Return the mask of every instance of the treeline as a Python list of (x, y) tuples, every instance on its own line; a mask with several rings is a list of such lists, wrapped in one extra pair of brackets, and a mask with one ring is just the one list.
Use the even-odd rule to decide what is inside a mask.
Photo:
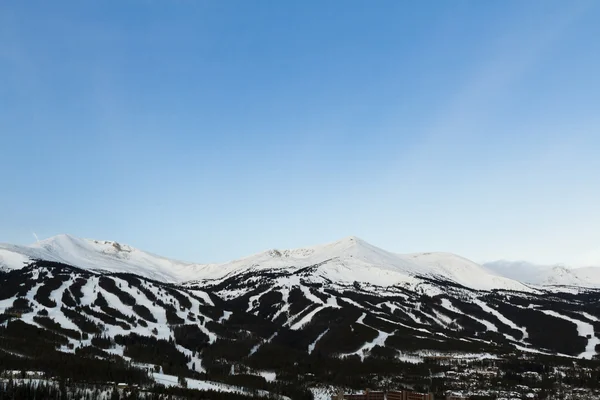
[(211, 390), (194, 390), (175, 387), (167, 388), (161, 385), (142, 388), (131, 387), (121, 388), (109, 385), (93, 385), (69, 383), (62, 381), (53, 381), (21, 379), (0, 380), (0, 400), (25, 400), (44, 399), (67, 400), (165, 400), (186, 399), (209, 400), (245, 400), (258, 398), (257, 392), (245, 394), (223, 392)]
[(162, 366), (164, 372), (168, 374), (191, 376), (192, 372), (187, 365), (191, 361), (190, 357), (183, 354), (176, 347), (172, 339), (168, 340), (158, 339), (148, 336), (143, 336), (133, 333), (127, 336), (117, 335), (114, 339), (116, 343), (124, 346), (124, 355), (138, 362)]
[(0, 369), (15, 370), (32, 370), (43, 371), (46, 375), (81, 381), (105, 382), (110, 381), (117, 381), (133, 383), (146, 383), (150, 381), (146, 372), (133, 367), (121, 358), (107, 355), (108, 359), (99, 359), (95, 357), (90, 357), (58, 351), (57, 347), (70, 345), (67, 338), (57, 333), (31, 325), (19, 320), (9, 320), (5, 326), (0, 327)]

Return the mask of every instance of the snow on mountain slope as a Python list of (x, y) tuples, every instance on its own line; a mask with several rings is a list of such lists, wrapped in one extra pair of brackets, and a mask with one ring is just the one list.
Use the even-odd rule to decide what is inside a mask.
[(168, 259), (145, 252), (116, 242), (81, 239), (68, 235), (58, 235), (29, 246), (23, 246), (4, 244), (0, 244), (0, 266), (12, 269), (23, 267), (26, 262), (37, 259), (59, 262), (90, 270), (132, 273), (156, 280), (168, 282), (177, 282), (196, 278), (196, 271), (202, 266)]
[(484, 262), (483, 267), (499, 275), (507, 277), (523, 282), (534, 284), (541, 284), (543, 283), (553, 267), (551, 266), (534, 264), (526, 261), (518, 261), (499, 260), (491, 262), (485, 263)]
[(498, 288), (513, 290), (527, 291), (530, 289), (518, 281), (494, 273), (484, 268), (480, 265), (472, 261), (457, 255), (450, 253), (420, 253), (404, 255), (399, 255), (400, 257), (408, 260), (430, 271), (429, 273), (452, 280), (467, 287), (484, 290), (488, 290)]
[(505, 289), (509, 290), (530, 291), (528, 287), (514, 280), (499, 276), (464, 258), (448, 253), (428, 253), (401, 255), (386, 251), (355, 237), (348, 237), (332, 243), (291, 250), (270, 250), (241, 259), (222, 264), (196, 264), (180, 262), (151, 254), (116, 242), (81, 239), (66, 235), (59, 235), (29, 246), (0, 245), (1, 262), (8, 268), (20, 268), (28, 260), (38, 259), (61, 262), (87, 269), (114, 272), (127, 272), (166, 282), (181, 282), (193, 280), (214, 280), (249, 271), (285, 269), (298, 269), (317, 266), (319, 276), (338, 282), (362, 282), (382, 286), (401, 284), (416, 285), (423, 281), (420, 277), (448, 280), (478, 290)]
[(600, 287), (600, 267), (591, 267), (571, 268), (561, 265), (550, 266), (546, 265), (539, 265), (523, 261), (515, 261), (500, 260), (483, 264), (484, 267), (500, 275), (524, 282), (539, 285), (571, 286), (588, 287)]
[(353, 283), (355, 281), (381, 286), (390, 286), (400, 284), (417, 285), (423, 281), (420, 277), (449, 280), (471, 288), (481, 290), (502, 289), (524, 291), (531, 291), (531, 289), (519, 282), (493, 274), (474, 262), (450, 253), (427, 253), (402, 255), (389, 252), (372, 245), (357, 237), (347, 237), (336, 242), (304, 248), (288, 250), (270, 250), (245, 258), (220, 265), (203, 266), (199, 271), (204, 279), (221, 279), (234, 274), (251, 270), (256, 271), (268, 269), (298, 269), (316, 266), (318, 275), (335, 282)]
[[(240, 271), (289, 268), (298, 269), (320, 265), (320, 271), (326, 275), (330, 280), (349, 282), (357, 281), (383, 285), (388, 285), (413, 280), (412, 275), (418, 272), (419, 266), (398, 258), (393, 254), (373, 246), (362, 240), (354, 237), (350, 237), (331, 243), (304, 248), (288, 250), (270, 250), (238, 260), (216, 266), (208, 266), (203, 269), (204, 278), (218, 279)], [(393, 283), (388, 280), (392, 279)]]
[(545, 278), (542, 284), (547, 285), (565, 285), (587, 287), (600, 287), (600, 267), (586, 267), (569, 269), (564, 267), (554, 267), (551, 271)]
[(20, 252), (11, 250), (11, 247), (15, 247), (13, 246), (7, 245), (7, 248), (3, 248), (4, 245), (0, 244), (0, 269), (16, 269), (20, 268), (24, 266), (30, 262), (30, 257)]

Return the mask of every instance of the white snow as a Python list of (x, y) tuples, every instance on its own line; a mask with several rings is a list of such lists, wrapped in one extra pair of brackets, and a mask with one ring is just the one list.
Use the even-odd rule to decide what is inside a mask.
[(336, 396), (339, 393), (340, 389), (332, 386), (325, 387), (321, 386), (317, 387), (314, 387), (310, 388), (311, 393), (312, 392), (314, 400), (330, 400)]
[(364, 313), (357, 319), (356, 323), (359, 324), (363, 324), (364, 326), (364, 320), (367, 314), (365, 313)]
[(314, 342), (311, 343), (308, 347), (308, 353), (311, 354), (314, 350), (316, 346), (317, 343), (329, 332), (329, 328), (328, 328), (317, 337)]
[[(489, 262), (484, 264), (485, 268), (496, 273), (513, 279), (538, 285), (551, 286), (566, 286), (587, 287), (596, 288), (600, 287), (600, 266), (584, 266), (575, 268), (559, 264), (553, 265), (541, 265), (523, 261), (519, 261), (497, 260), (499, 261)], [(559, 292), (569, 290), (566, 288), (558, 288)]]
[(286, 313), (289, 317), (289, 306), (290, 308), (289, 299), (290, 289), (285, 287), (283, 288), (279, 288), (279, 290), (282, 295), (282, 301), (283, 305), (275, 314), (272, 319), (272, 320), (276, 320), (281, 314)]
[[(595, 336), (594, 328), (593, 325), (582, 321), (565, 316), (554, 311), (548, 310), (539, 310), (548, 315), (558, 318), (565, 319), (577, 325), (578, 335), (587, 339), (587, 343), (585, 351), (577, 356), (580, 358), (590, 359), (597, 354), (595, 349), (596, 345), (600, 344), (600, 339)], [(588, 335), (590, 336), (588, 339)]]
[(28, 246), (22, 246), (6, 244), (0, 244), (0, 252), (3, 266), (14, 269), (23, 268), (23, 261), (38, 259), (60, 262), (91, 270), (99, 270), (113, 272), (127, 272), (166, 282), (179, 282), (194, 279), (197, 271), (207, 266), (196, 264), (186, 263), (165, 258), (136, 249), (130, 246), (109, 241), (102, 241), (78, 238), (68, 235), (58, 235)]
[(588, 313), (584, 312), (580, 312), (581, 315), (590, 320), (596, 322), (600, 321), (599, 320), (598, 318)]
[(362, 305), (356, 302), (355, 301), (345, 297), (340, 297), (340, 301), (341, 300), (348, 303), (349, 304), (356, 306), (358, 308), (364, 309), (365, 307)]
[(467, 259), (451, 253), (434, 252), (432, 253), (421, 253), (402, 255), (398, 256), (419, 266), (425, 271), (427, 276), (445, 278), (470, 288), (482, 290), (502, 289), (531, 292), (531, 288), (517, 281), (496, 274), (476, 263)]
[(368, 325), (363, 322), (366, 316), (366, 313), (363, 313), (355, 323), (360, 324), (370, 328), (378, 332), (378, 336), (371, 342), (367, 342), (359, 349), (356, 352), (342, 355), (344, 357), (351, 355), (357, 355), (363, 360), (375, 346), (384, 346), (386, 341), (388, 337), (394, 334), (394, 332), (390, 333), (379, 330)]
[(93, 303), (97, 297), (99, 277), (90, 277), (84, 284), (81, 290), (83, 294), (83, 298), (81, 300), (82, 305), (89, 305)]
[(419, 355), (403, 353), (404, 352), (399, 352), (396, 358), (401, 361), (407, 363), (418, 364), (423, 362), (423, 357)]
[(515, 324), (514, 322), (507, 318), (496, 310), (492, 308), (484, 302), (478, 299), (473, 299), (471, 300), (486, 312), (497, 317), (501, 322), (512, 328), (516, 330), (520, 330), (523, 334), (522, 340), (528, 339), (528, 334), (526, 329)]
[(176, 345), (176, 348), (182, 353), (191, 358), (191, 360), (187, 365), (188, 369), (201, 373), (206, 371), (204, 367), (202, 365), (202, 360), (196, 355), (194, 355), (194, 352), (180, 345)]
[[(389, 333), (378, 330), (378, 335), (373, 341), (365, 343), (362, 347), (353, 354), (357, 355), (363, 360), (368, 353), (376, 346), (385, 346), (385, 342), (389, 336), (390, 336), (394, 333)], [(371, 328), (374, 329), (376, 328)]]
[[(128, 282), (125, 281), (119, 278), (113, 278), (116, 283), (121, 285), (120, 289), (130, 294), (136, 300), (136, 304), (144, 306), (148, 308), (152, 314), (156, 319), (158, 324), (167, 325), (166, 314), (165, 309), (160, 306), (156, 305), (145, 296), (141, 290), (138, 294), (138, 290), (129, 286)], [(121, 307), (125, 307), (124, 305)]]
[(0, 300), (0, 310), (4, 311), (5, 309), (10, 308), (13, 304), (16, 298), (16, 296), (14, 296), (8, 299)]
[(275, 332), (272, 336), (265, 340), (259, 343), (252, 348), (249, 355), (250, 356), (254, 355), (260, 348), (263, 344), (268, 343), (269, 343), (277, 336), (278, 332)]
[(248, 308), (247, 308), (246, 312), (250, 312), (253, 308), (259, 304), (259, 299), (264, 295), (272, 290), (271, 288), (268, 289), (256, 295), (250, 297), (249, 300)]
[(59, 307), (45, 309), (48, 311), (48, 317), (49, 317), (59, 324), (64, 328), (79, 331), (79, 328), (69, 319), (63, 314)]
[[(310, 292), (309, 288), (299, 283), (300, 290), (303, 292), (304, 296), (314, 304), (319, 304), (319, 306), (300, 319), (299, 321), (294, 322), (294, 318), (290, 319), (287, 323), (288, 325), (293, 322), (293, 323), (289, 328), (293, 330), (297, 330), (301, 328), (305, 325), (309, 323), (315, 315), (321, 311), (326, 308), (340, 308), (336, 298), (333, 296), (329, 296), (325, 302)], [(285, 306), (276, 314), (278, 315), (284, 309), (287, 311), (289, 308), (289, 304), (286, 302)], [(293, 280), (297, 279), (295, 276)]]
[(325, 303), (319, 298), (311, 293), (309, 288), (303, 285), (300, 285), (300, 289), (306, 298), (313, 303), (319, 304), (323, 305)]
[(2, 248), (0, 243), (0, 269), (4, 268), (11, 269), (22, 268), (32, 261), (27, 255), (17, 252), (12, 251), (9, 249)]
[(219, 318), (218, 322), (221, 323), (222, 323), (226, 321), (230, 318), (233, 313), (230, 311), (226, 311), (225, 309), (223, 316)]
[(259, 370), (258, 375), (263, 377), (267, 382), (275, 382), (276, 380), (277, 375), (276, 372), (268, 371), (260, 371)]
[[(188, 389), (205, 390), (209, 390), (230, 393), (245, 394), (247, 395), (250, 391), (242, 387), (225, 384), (223, 383), (189, 378), (185, 378)], [(169, 375), (160, 373), (153, 373), (153, 379), (158, 383), (168, 387), (179, 386), (178, 377), (173, 375)], [(272, 394), (261, 389), (257, 394), (261, 397), (268, 397)], [(281, 396), (282, 399), (289, 399), (289, 398)]]
[(211, 306), (215, 306), (214, 302), (212, 300), (208, 294), (209, 293), (199, 290), (191, 290), (191, 293), (202, 299), (206, 304)]
[[(0, 244), (0, 253), (3, 265), (9, 268), (21, 268), (26, 260), (39, 259), (61, 262), (95, 271), (128, 272), (164, 282), (180, 282), (213, 280), (222, 279), (235, 273), (275, 269), (297, 269), (317, 265), (317, 274), (322, 278), (350, 285), (355, 281), (386, 287), (396, 285), (420, 286), (425, 290), (429, 290), (419, 277), (438, 278), (449, 280), (468, 287), (480, 290), (503, 289), (531, 292), (536, 290), (513, 280), (499, 276), (471, 261), (450, 253), (397, 254), (380, 249), (356, 237), (349, 237), (332, 243), (291, 250), (270, 250), (241, 259), (221, 264), (208, 264), (188, 263), (169, 259), (145, 252), (124, 244), (108, 241), (81, 239), (66, 235), (59, 235), (28, 246)], [(312, 296), (307, 288), (303, 288), (304, 293), (312, 301), (320, 305), (322, 300)]]
[(456, 313), (465, 315), (470, 318), (484, 325), (488, 331), (497, 332), (498, 330), (496, 326), (492, 323), (486, 320), (480, 319), (475, 317), (471, 315), (467, 315), (465, 314), (457, 308), (453, 306), (451, 302), (447, 299), (443, 298), (445, 299), (442, 299), (442, 306), (448, 310), (453, 312)]

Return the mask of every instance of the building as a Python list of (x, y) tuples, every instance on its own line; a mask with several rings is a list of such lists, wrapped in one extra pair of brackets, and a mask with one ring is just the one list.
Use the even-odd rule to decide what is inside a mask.
[(367, 390), (365, 390), (364, 394), (344, 394), (343, 397), (344, 400), (386, 400), (385, 393), (383, 392), (370, 391), (368, 388)]
[(434, 400), (434, 395), (431, 393), (421, 393), (404, 390), (402, 391), (391, 391), (387, 393), (387, 400)]
[(428, 394), (414, 392), (405, 390), (401, 391), (378, 392), (366, 390), (363, 394), (345, 394), (341, 393), (336, 396), (332, 397), (332, 400), (434, 400), (434, 397), (432, 393), (426, 393)]

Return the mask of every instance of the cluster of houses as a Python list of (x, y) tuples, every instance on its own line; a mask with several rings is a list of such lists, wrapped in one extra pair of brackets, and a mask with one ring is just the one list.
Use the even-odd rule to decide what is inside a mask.
[(45, 373), (41, 371), (35, 371), (13, 370), (5, 370), (0, 373), (0, 378), (13, 379), (41, 379), (45, 378)]
[[(389, 391), (385, 392), (381, 391), (371, 391), (367, 389), (363, 394), (348, 394), (340, 393), (336, 396), (332, 396), (332, 400), (434, 400), (434, 396), (433, 393), (420, 393), (407, 390)], [(450, 394), (445, 397), (446, 400), (466, 400), (469, 398), (451, 394)]]

